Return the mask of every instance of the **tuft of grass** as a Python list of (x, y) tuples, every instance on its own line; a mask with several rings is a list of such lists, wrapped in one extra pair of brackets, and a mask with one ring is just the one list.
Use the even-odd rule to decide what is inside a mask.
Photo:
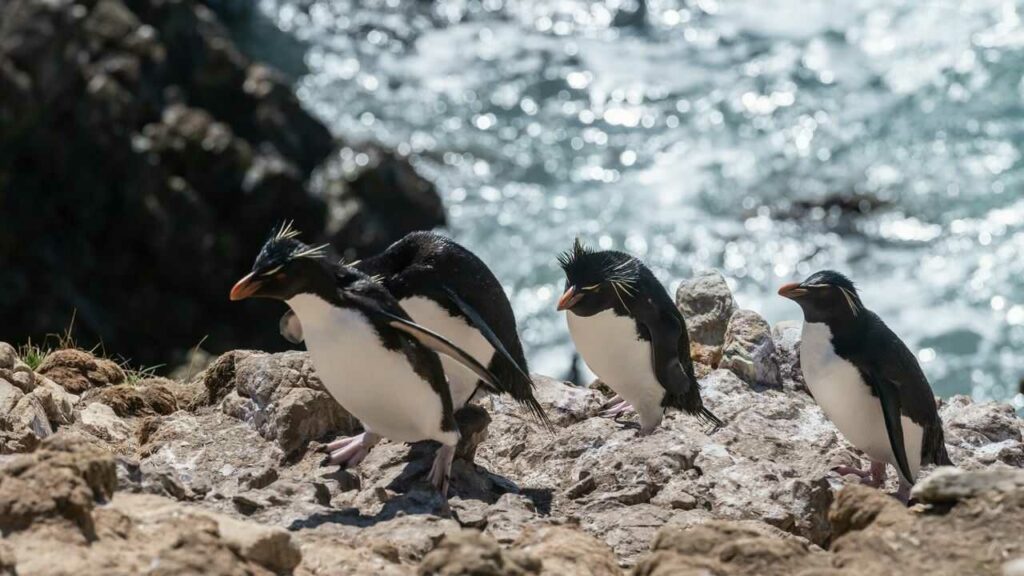
[(77, 311), (72, 314), (68, 327), (60, 334), (48, 334), (41, 344), (36, 344), (30, 339), (23, 345), (18, 348), (18, 355), (33, 371), (37, 370), (51, 353), (56, 350), (71, 348), (77, 348), (73, 335), (73, 332)]
[(129, 360), (122, 357), (112, 358), (106, 352), (101, 343), (89, 350), (85, 350), (78, 346), (73, 336), (73, 331), (75, 320), (74, 313), (68, 326), (62, 334), (50, 334), (45, 337), (42, 343), (35, 343), (30, 339), (24, 344), (18, 348), (18, 356), (34, 371), (40, 367), (49, 355), (58, 350), (73, 349), (82, 350), (100, 358), (108, 359), (116, 363), (126, 375), (126, 382), (133, 385), (143, 380), (157, 376), (157, 372), (166, 365), (162, 364), (145, 367), (134, 367)]
[(152, 378), (157, 376), (157, 371), (167, 365), (161, 364), (145, 367), (137, 368), (133, 368), (127, 360), (121, 360), (119, 365), (126, 376), (126, 383), (133, 385), (137, 384), (141, 381), (147, 379)]
[(29, 339), (27, 343), (19, 347), (18, 354), (22, 361), (30, 367), (34, 371), (39, 368), (52, 351), (52, 349), (35, 344)]

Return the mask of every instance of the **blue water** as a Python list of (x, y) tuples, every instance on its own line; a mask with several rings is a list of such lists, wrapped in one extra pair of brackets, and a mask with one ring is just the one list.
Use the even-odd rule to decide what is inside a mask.
[[(338, 133), (350, 139), (379, 141), (411, 154), (418, 168), (437, 182), (449, 207), (452, 234), (487, 260), (512, 296), (534, 369), (558, 375), (566, 372), (570, 348), (564, 320), (553, 311), (562, 280), (554, 258), (578, 234), (595, 246), (623, 248), (644, 258), (670, 289), (697, 269), (719, 268), (728, 276), (741, 306), (758, 310), (772, 321), (800, 318), (796, 306), (775, 296), (777, 286), (825, 267), (846, 271), (858, 282), (865, 302), (885, 319), (916, 351), (937, 392), (1024, 402), (1016, 387), (1024, 372), (1024, 202), (1021, 156), (1024, 139), (1024, 31), (1016, 2), (739, 0), (734, 1), (622, 0), (442, 0), (261, 0), (260, 8), (278, 28), (304, 45), (306, 70), (297, 81), (300, 98)], [(865, 212), (832, 208), (838, 198)]]

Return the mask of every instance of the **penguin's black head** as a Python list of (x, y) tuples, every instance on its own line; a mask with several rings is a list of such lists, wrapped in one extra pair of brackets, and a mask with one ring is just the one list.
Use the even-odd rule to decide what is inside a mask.
[(846, 276), (834, 271), (826, 270), (815, 273), (802, 282), (787, 284), (781, 287), (778, 292), (781, 296), (791, 299), (800, 305), (808, 322), (826, 322), (859, 316), (864, 309), (854, 284)]
[(326, 245), (314, 247), (305, 244), (297, 239), (299, 233), (291, 227), (290, 222), (281, 225), (264, 245), (256, 259), (251, 272), (236, 283), (230, 294), (230, 300), (241, 300), (254, 297), (287, 300), (300, 293), (308, 292), (315, 293), (325, 289), (329, 289), (333, 282), (326, 260)]
[(587, 247), (577, 238), (572, 249), (559, 256), (559, 262), (566, 275), (565, 290), (558, 303), (558, 311), (569, 310), (580, 316), (586, 317), (614, 307), (616, 303), (632, 297), (636, 292), (636, 286), (639, 270), (639, 261), (627, 254), (613, 251), (596, 252)]

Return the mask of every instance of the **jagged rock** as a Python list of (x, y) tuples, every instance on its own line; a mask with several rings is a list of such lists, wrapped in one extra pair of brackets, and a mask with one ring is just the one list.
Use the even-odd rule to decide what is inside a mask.
[(1024, 420), (1017, 416), (1012, 405), (988, 402), (974, 403), (969, 397), (958, 395), (942, 402), (939, 410), (944, 426), (947, 447), (953, 461), (958, 467), (971, 470), (984, 468), (995, 463), (1000, 463), (1016, 467), (1024, 467)]
[(783, 387), (787, 390), (808, 392), (801, 368), (799, 349), (802, 333), (802, 323), (798, 321), (779, 321), (772, 329), (772, 339), (774, 343)]
[[(192, 499), (193, 495), (216, 494), (228, 499), (249, 487), (239, 486), (239, 478), (271, 468), (277, 468), (284, 455), (276, 445), (263, 439), (251, 426), (216, 411), (198, 414), (179, 411), (161, 419), (160, 424), (150, 434), (140, 452), (140, 475), (137, 481), (139, 491), (168, 495), (180, 499)], [(182, 456), (187, 454), (188, 458), (182, 461)]]
[(148, 378), (133, 384), (121, 384), (88, 391), (83, 398), (83, 402), (96, 402), (109, 406), (115, 414), (122, 417), (170, 414), (178, 409), (178, 401), (173, 389), (178, 385), (172, 381), (160, 378)]
[(54, 430), (46, 412), (46, 407), (42, 398), (34, 394), (28, 394), (21, 397), (0, 424), (0, 430), (2, 430), (3, 445), (0, 449), (1, 453), (27, 452), (35, 448), (39, 441), (53, 434)]
[(542, 406), (554, 425), (563, 426), (579, 422), (598, 413), (601, 406), (605, 401), (604, 396), (596, 389), (592, 387), (583, 388), (541, 375), (534, 375), (534, 396)]
[(230, 548), (242, 557), (255, 562), (277, 574), (290, 572), (301, 562), (301, 551), (293, 541), (288, 531), (282, 528), (266, 527), (254, 523), (238, 521), (228, 517), (217, 517), (220, 535)]
[(89, 389), (123, 383), (126, 377), (123, 370), (114, 362), (106, 359), (98, 358), (86, 351), (73, 349), (66, 349), (51, 352), (39, 367), (37, 373), (47, 377), (58, 384), (71, 394), (80, 394)]
[(731, 315), (725, 336), (722, 358), (719, 364), (719, 368), (730, 370), (748, 384), (772, 388), (781, 388), (782, 382), (776, 350), (769, 324), (755, 311), (740, 309)]
[(96, 540), (96, 530), (91, 513), (95, 504), (109, 501), (116, 487), (116, 474), (112, 457), (104, 451), (57, 435), (44, 440), (39, 450), (31, 454), (21, 455), (0, 465), (0, 532), (7, 538), (13, 533), (27, 530), (37, 524), (63, 520), (70, 521), (87, 541)]
[[(737, 308), (731, 292), (723, 276), (717, 270), (710, 270), (682, 282), (676, 292), (676, 303), (686, 322), (691, 345), (698, 344), (705, 348), (697, 348), (704, 351), (695, 355), (695, 362), (702, 358), (706, 364), (714, 360), (724, 343), (727, 326), (730, 318)], [(717, 363), (707, 364), (716, 368)]]
[(19, 358), (17, 351), (13, 346), (6, 342), (0, 342), (0, 369), (11, 369)]
[(652, 554), (639, 563), (633, 572), (634, 576), (653, 576), (719, 574), (725, 575), (740, 574), (786, 575), (795, 573), (795, 568), (826, 570), (830, 565), (826, 554), (797, 539), (781, 537), (764, 524), (714, 521), (684, 529), (666, 528), (659, 531), (652, 544)]
[[(239, 353), (227, 361), (233, 362), (235, 402), (230, 396), (223, 406), (225, 413), (252, 424), (264, 438), (275, 441), (287, 455), (304, 449), (310, 441), (329, 435), (350, 435), (357, 430), (358, 422), (343, 409), (323, 387), (307, 354), (303, 352), (288, 352), (283, 354)], [(211, 387), (210, 396), (215, 398), (224, 386), (223, 382), (208, 377)], [(218, 373), (225, 372), (215, 366), (210, 370)]]
[(458, 533), (446, 536), (435, 549), (426, 556), (420, 566), (418, 573), (423, 576), (522, 576), (541, 573), (541, 563), (537, 558), (519, 551), (502, 549), (494, 540), (474, 530), (465, 530)]
[(590, 576), (617, 576), (621, 573), (613, 553), (607, 545), (594, 538), (575, 529), (564, 527), (545, 527), (535, 530), (528, 530), (516, 543), (516, 547), (524, 553), (542, 561), (542, 568), (540, 572), (541, 576), (557, 576), (583, 574)]
[(0, 378), (0, 419), (5, 418), (14, 408), (24, 395), (24, 393), (21, 389), (6, 381)]
[(46, 377), (37, 376), (36, 381), (38, 385), (29, 395), (37, 397), (44, 409), (48, 419), (53, 426), (62, 426), (71, 424), (74, 420), (74, 408), (79, 401), (79, 397), (66, 391), (65, 389)]
[(950, 503), (975, 498), (982, 494), (1024, 492), (1024, 470), (1009, 468), (998, 468), (975, 471), (964, 471), (951, 467), (942, 467), (914, 486), (912, 496), (919, 501), (929, 503)]
[(98, 403), (89, 403), (80, 411), (78, 419), (83, 429), (105, 441), (117, 444), (126, 441), (131, 435), (132, 431), (128, 424), (117, 415), (112, 408), (104, 404)]

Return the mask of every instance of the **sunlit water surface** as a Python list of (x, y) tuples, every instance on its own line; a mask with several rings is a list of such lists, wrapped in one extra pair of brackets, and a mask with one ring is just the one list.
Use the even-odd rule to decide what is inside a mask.
[(939, 395), (963, 393), (1024, 403), (1016, 388), (1024, 372), (1024, 195), (1021, 190), (1024, 131), (1024, 33), (1016, 2), (863, 0), (841, 3), (800, 0), (689, 1), (669, 0), (485, 0), (481, 1), (261, 0), (260, 8), (278, 28), (304, 43), (306, 72), (298, 78), (299, 97), (338, 133), (350, 139), (379, 141), (411, 154), (419, 168), (437, 182), (449, 208), (452, 234), (488, 261), (511, 295), (534, 369), (560, 376), (568, 370), (570, 347), (564, 319), (553, 310), (563, 281), (554, 259), (578, 234), (595, 246), (624, 249), (644, 258), (670, 289), (695, 271), (718, 267), (728, 276), (741, 306), (758, 310), (771, 321), (800, 318), (797, 306), (774, 295), (778, 285), (826, 267), (848, 272), (859, 284), (866, 304), (880, 314), (914, 349)]

